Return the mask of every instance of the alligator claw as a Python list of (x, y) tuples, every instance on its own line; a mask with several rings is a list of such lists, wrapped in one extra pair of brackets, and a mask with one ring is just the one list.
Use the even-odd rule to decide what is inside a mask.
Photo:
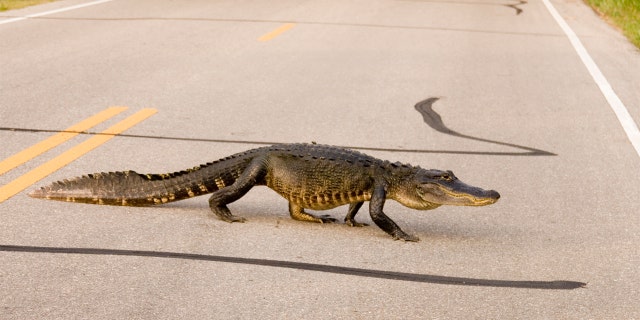
[(329, 215), (321, 215), (323, 216), (318, 216), (316, 217), (322, 221), (319, 222), (324, 223), (332, 223), (337, 222), (337, 219), (333, 218)]
[(400, 230), (393, 235), (394, 240), (401, 240), (409, 242), (418, 242), (420, 239), (418, 237), (410, 235)]
[(243, 223), (247, 221), (247, 219), (246, 218), (234, 216), (229, 222), (236, 222)]
[(351, 227), (362, 227), (370, 225), (366, 223), (361, 223), (357, 222), (354, 220), (345, 220), (345, 224)]
[(226, 206), (212, 206), (211, 209), (214, 214), (220, 219), (226, 222), (232, 223), (234, 222), (238, 222), (242, 223), (246, 221), (246, 219), (245, 218), (233, 215), (230, 211)]
[(235, 216), (231, 215), (233, 216), (228, 216), (220, 219), (226, 222), (232, 223), (236, 222), (243, 223), (247, 221), (246, 218)]

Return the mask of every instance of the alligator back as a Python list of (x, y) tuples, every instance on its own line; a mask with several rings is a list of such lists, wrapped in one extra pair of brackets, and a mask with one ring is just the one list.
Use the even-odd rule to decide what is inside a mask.
[(32, 197), (62, 201), (109, 205), (138, 206), (145, 206), (176, 201), (213, 192), (234, 183), (255, 156), (261, 153), (263, 148), (259, 148), (240, 153), (186, 170), (165, 174), (140, 174), (133, 171), (100, 173), (90, 174), (70, 179), (66, 179), (35, 190), (28, 195)]
[(359, 152), (347, 149), (324, 145), (316, 145), (294, 144), (273, 147), (267, 159), (267, 169), (265, 180), (267, 186), (292, 203), (304, 208), (316, 210), (324, 210), (354, 202), (369, 201), (375, 177), (382, 175), (380, 167), (386, 165), (383, 161)]

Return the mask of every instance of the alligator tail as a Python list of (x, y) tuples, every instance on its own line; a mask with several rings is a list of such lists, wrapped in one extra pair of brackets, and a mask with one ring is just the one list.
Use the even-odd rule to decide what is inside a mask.
[(210, 193), (233, 184), (249, 163), (252, 158), (238, 154), (210, 163), (182, 171), (165, 174), (140, 174), (133, 171), (100, 173), (90, 174), (75, 178), (62, 180), (32, 191), (29, 195), (34, 198), (83, 203), (128, 206), (146, 206), (176, 201)]

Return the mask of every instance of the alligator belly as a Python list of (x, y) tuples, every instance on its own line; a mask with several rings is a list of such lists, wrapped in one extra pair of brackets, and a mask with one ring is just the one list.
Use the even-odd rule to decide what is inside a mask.
[(360, 191), (326, 192), (322, 193), (313, 193), (281, 192), (276, 190), (280, 195), (289, 201), (298, 205), (306, 209), (317, 210), (325, 210), (332, 209), (339, 206), (357, 202), (369, 201), (371, 197), (370, 192)]

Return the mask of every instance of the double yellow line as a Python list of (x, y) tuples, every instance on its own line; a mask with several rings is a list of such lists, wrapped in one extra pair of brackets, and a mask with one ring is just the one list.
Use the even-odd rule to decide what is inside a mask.
[[(157, 110), (147, 108), (139, 111), (102, 132), (75, 146), (56, 157), (21, 176), (5, 185), (0, 187), (0, 204), (8, 199), (47, 176), (65, 166), (126, 130), (139, 123), (157, 112)], [(5, 173), (19, 166), (53, 148), (71, 139), (81, 133), (127, 110), (127, 107), (110, 107), (32, 146), (27, 148), (4, 160), (0, 161), (0, 175)], [(296, 23), (286, 23), (257, 39), (263, 43), (271, 40), (294, 27)]]
[[(146, 119), (158, 111), (154, 109), (147, 108), (141, 110), (79, 144), (3, 186), (0, 186), (0, 204), (33, 184), (108, 141), (112, 138)], [(110, 107), (28, 148), (0, 162), (0, 175), (5, 173), (51, 149), (67, 141), (81, 133), (125, 111), (128, 107)]]

